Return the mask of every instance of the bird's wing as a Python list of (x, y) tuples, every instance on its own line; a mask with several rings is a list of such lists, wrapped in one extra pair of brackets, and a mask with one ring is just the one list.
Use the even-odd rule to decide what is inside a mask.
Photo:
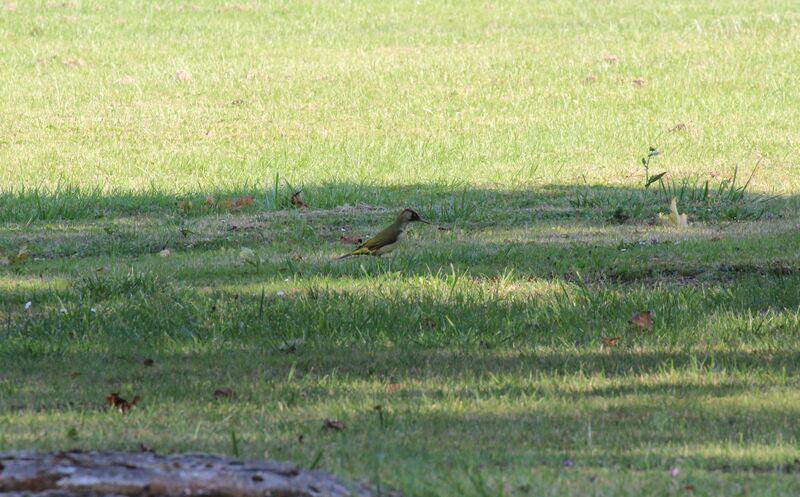
[(398, 242), (399, 232), (397, 231), (393, 232), (392, 226), (389, 226), (370, 239), (358, 246), (354, 252), (363, 249), (367, 249), (368, 251), (372, 251), (384, 246)]

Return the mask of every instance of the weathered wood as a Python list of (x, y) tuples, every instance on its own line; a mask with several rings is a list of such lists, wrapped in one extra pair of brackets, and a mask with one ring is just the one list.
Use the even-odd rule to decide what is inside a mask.
[(331, 475), (318, 471), (303, 470), (286, 463), (270, 461), (243, 461), (212, 455), (190, 454), (160, 455), (148, 452), (134, 453), (110, 452), (66, 452), (50, 453), (28, 452), (0, 453), (0, 497), (98, 497), (102, 496), (151, 497), (184, 497), (189, 496), (244, 497), (371, 497), (376, 494), (364, 485), (348, 485)]

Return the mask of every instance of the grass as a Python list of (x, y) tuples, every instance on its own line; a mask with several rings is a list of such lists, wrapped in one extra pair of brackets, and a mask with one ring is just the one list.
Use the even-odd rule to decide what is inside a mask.
[[(538, 2), (191, 2), (0, 2), (0, 74), (0, 110), (0, 258), (28, 252), (27, 259), (0, 267), (0, 450), (102, 449), (215, 452), (292, 461), (416, 496), (613, 495), (798, 495), (800, 360), (800, 181), (794, 173), (800, 103), (796, 58), (800, 17), (790, 2)], [(336, 259), (351, 248), (339, 239), (370, 236), (408, 205), (434, 223), (412, 227), (404, 248), (389, 257)], [(656, 223), (674, 196), (693, 224), (686, 230)], [(111, 391), (143, 400), (126, 415), (105, 409), (103, 400)], [(633, 312), (653, 310), (653, 327), (644, 331), (628, 323)], [(289, 196), (300, 189), (311, 209), (295, 210)], [(247, 194), (255, 201), (239, 209), (223, 205)], [(344, 430), (321, 430), (326, 419), (344, 422)], [(650, 146), (660, 152), (640, 162)]]

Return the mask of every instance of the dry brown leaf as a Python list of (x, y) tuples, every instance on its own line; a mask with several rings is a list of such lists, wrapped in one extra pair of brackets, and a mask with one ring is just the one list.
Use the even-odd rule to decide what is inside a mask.
[(638, 78), (633, 80), (633, 84), (638, 88), (641, 88), (647, 85), (645, 80), (641, 78)]
[(241, 209), (254, 203), (254, 195), (246, 195), (240, 197), (235, 200), (234, 205), (235, 209)]
[(204, 201), (203, 205), (206, 207), (213, 207), (216, 203), (216, 201), (213, 195), (209, 194)]
[(65, 59), (63, 60), (63, 64), (67, 67), (71, 69), (76, 69), (84, 67), (86, 64), (84, 60), (80, 58), (75, 59), (73, 58), (68, 58), (70, 59)]
[(292, 194), (291, 198), (291, 202), (295, 207), (299, 209), (303, 209), (308, 208), (308, 205), (302, 200), (301, 195), (302, 189), (301, 191), (297, 191)]
[[(278, 349), (282, 352), (288, 353), (292, 353), (296, 352), (299, 348), (305, 344), (305, 340), (301, 338), (286, 340), (280, 345)], [(282, 291), (279, 291), (278, 294), (280, 295)]]
[(361, 238), (360, 238), (341, 236), (339, 240), (340, 243), (350, 245), (357, 245), (363, 243), (363, 239)]
[(337, 420), (325, 419), (322, 426), (321, 430), (326, 432), (333, 431), (341, 431), (345, 429), (345, 425), (344, 422)]
[(233, 390), (229, 388), (224, 388), (226, 389), (216, 389), (213, 393), (214, 398), (216, 399), (233, 397), (235, 394), (234, 390)]
[(688, 215), (684, 213), (685, 214), (679, 214), (677, 207), (677, 200), (674, 196), (671, 201), (670, 208), (670, 213), (669, 218), (670, 222), (676, 226), (683, 228), (688, 227)]
[(12, 265), (19, 264), (23, 262), (28, 259), (29, 253), (27, 247), (23, 246), (18, 252), (15, 256), (4, 257), (0, 258), (0, 265)]
[(620, 337), (605, 337), (605, 336), (601, 338), (601, 343), (603, 347), (615, 347), (619, 344)]
[(689, 126), (688, 124), (684, 123), (678, 123), (669, 129), (669, 132), (673, 132), (684, 131), (688, 130)]
[(188, 71), (184, 70), (180, 70), (178, 71), (177, 71), (175, 76), (178, 81), (188, 81), (192, 79), (192, 74)]
[(653, 323), (654, 313), (648, 310), (649, 311), (640, 311), (633, 314), (629, 321), (629, 323), (638, 327), (643, 330), (648, 330), (652, 328)]
[(191, 200), (181, 200), (177, 202), (177, 206), (179, 210), (183, 211), (185, 213), (189, 213), (192, 209), (192, 205), (193, 207)]
[(106, 404), (110, 407), (115, 409), (122, 413), (126, 413), (140, 401), (140, 396), (136, 395), (130, 403), (125, 399), (120, 397), (118, 393), (110, 393), (106, 398)]

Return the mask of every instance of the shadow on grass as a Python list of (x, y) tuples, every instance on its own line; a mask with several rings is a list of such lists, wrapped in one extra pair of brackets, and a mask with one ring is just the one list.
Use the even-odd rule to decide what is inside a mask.
[[(653, 216), (657, 212), (666, 210), (671, 197), (677, 197), (682, 210), (695, 219), (708, 220), (735, 220), (752, 219), (798, 207), (797, 195), (776, 200), (772, 197), (748, 192), (744, 185), (726, 184), (719, 180), (712, 180), (707, 186), (704, 181), (690, 180), (663, 185), (656, 184), (647, 189), (636, 187), (615, 187), (602, 185), (538, 184), (522, 184), (516, 189), (471, 186), (455, 181), (448, 184), (377, 185), (340, 182), (303, 186), (303, 198), (314, 209), (331, 209), (345, 205), (381, 205), (395, 208), (413, 206), (437, 222), (493, 220), (498, 211), (534, 211), (537, 219), (558, 219), (585, 215), (619, 221)], [(74, 187), (62, 187), (49, 191), (32, 188), (15, 191), (0, 192), (0, 222), (28, 223), (34, 221), (87, 220), (154, 214), (170, 214), (194, 217), (216, 212), (217, 208), (204, 205), (209, 195), (218, 202), (252, 194), (254, 202), (247, 212), (257, 212), (293, 209), (290, 198), (294, 188), (282, 183), (267, 189), (253, 185), (244, 185), (228, 188), (213, 188), (206, 191), (189, 191), (179, 194), (156, 190), (140, 192), (108, 192), (101, 188), (87, 190)], [(191, 201), (193, 207), (178, 209), (178, 201)]]
[[(388, 452), (444, 466), (458, 452), (460, 459), (495, 467), (518, 464), (557, 465), (568, 455), (579, 456), (581, 466), (623, 465), (635, 469), (669, 468), (680, 454), (694, 466), (721, 471), (787, 472), (796, 468), (784, 468), (770, 451), (746, 454), (747, 445), (770, 446), (780, 439), (791, 441), (800, 437), (796, 421), (800, 407), (788, 403), (760, 404), (759, 395), (769, 394), (769, 388), (789, 389), (800, 373), (800, 352), (797, 348), (778, 352), (759, 351), (747, 352), (720, 351), (706, 354), (654, 351), (604, 352), (487, 352), (475, 353), (397, 349), (376, 351), (303, 349), (290, 354), (251, 347), (221, 352), (168, 353), (150, 351), (155, 366), (143, 367), (140, 356), (116, 353), (106, 355), (71, 353), (52, 358), (45, 367), (32, 361), (11, 369), (9, 379), (26, 380), (25, 394), (12, 397), (4, 412), (33, 411), (47, 413), (102, 410), (101, 397), (120, 384), (134, 385), (145, 400), (143, 413), (132, 412), (133, 420), (158, 413), (158, 423), (168, 422), (169, 412), (189, 410), (194, 421), (207, 418), (212, 425), (221, 411), (237, 406), (245, 412), (257, 412), (260, 406), (282, 403), (306, 413), (295, 421), (281, 421), (284, 431), (288, 422), (291, 437), (310, 429), (308, 443), (334, 447), (345, 452), (365, 449), (360, 442), (356, 447), (346, 440), (367, 438)], [(323, 419), (333, 415), (333, 408), (348, 427), (343, 440), (332, 434), (316, 437)], [(214, 388), (233, 386), (237, 395), (208, 406)], [(743, 449), (737, 457), (715, 450), (733, 442)], [(240, 435), (270, 428), (261, 420)], [(162, 450), (176, 442), (167, 437), (155, 441)], [(385, 416), (381, 419), (372, 406), (380, 404)], [(149, 423), (147, 432), (157, 435), (158, 427)], [(497, 403), (483, 404), (481, 399), (497, 399)], [(81, 376), (67, 376), (69, 370)]]

